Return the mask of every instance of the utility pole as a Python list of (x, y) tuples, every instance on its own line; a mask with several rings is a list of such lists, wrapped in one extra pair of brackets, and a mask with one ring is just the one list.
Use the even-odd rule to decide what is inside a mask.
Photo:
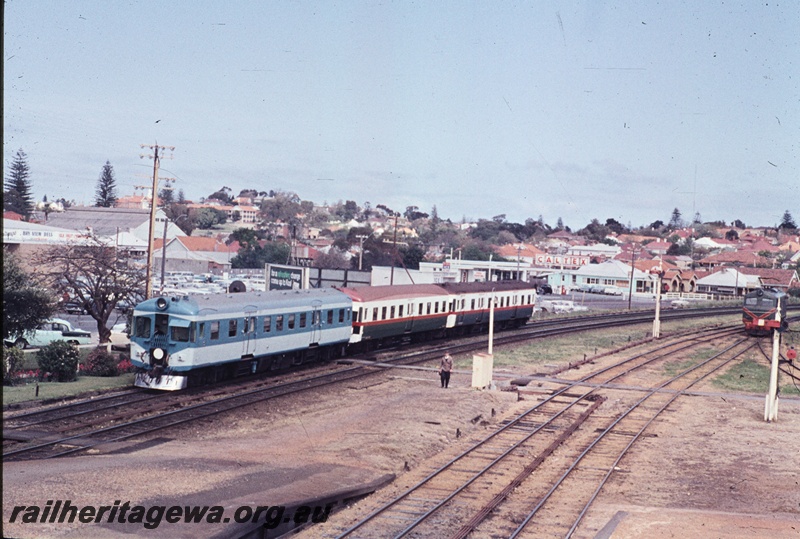
[(356, 235), (360, 242), (359, 260), (359, 264), (358, 268), (360, 272), (362, 270), (363, 252), (363, 246), (365, 239), (369, 237), (369, 235)]
[(394, 228), (393, 251), (393, 257), (390, 275), (390, 285), (393, 285), (394, 265), (396, 260), (398, 256), (396, 245), (397, 236), (398, 212), (394, 212)]
[(147, 148), (153, 151), (154, 155), (147, 155), (141, 154), (140, 158), (148, 157), (153, 160), (153, 177), (150, 220), (148, 238), (148, 250), (146, 274), (146, 282), (145, 299), (150, 299), (152, 291), (152, 279), (155, 225), (157, 208), (158, 186), (159, 181), (158, 177), (158, 173), (160, 162), (159, 150), (163, 151), (166, 150), (174, 151), (176, 147), (166, 146), (160, 146), (156, 143), (155, 145), (140, 144), (141, 149)]
[(631, 272), (629, 291), (628, 306), (628, 310), (631, 310), (631, 304), (633, 288), (634, 276), (635, 268), (636, 252), (635, 247), (632, 251)]

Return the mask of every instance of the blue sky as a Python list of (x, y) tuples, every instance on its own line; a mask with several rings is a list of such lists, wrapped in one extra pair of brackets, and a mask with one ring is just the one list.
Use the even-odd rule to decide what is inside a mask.
[(688, 220), (697, 210), (704, 220), (741, 220), (754, 225), (776, 225), (787, 208), (800, 220), (800, 2), (538, 2), (332, 2), (7, 0), (5, 4), (3, 176), (18, 148), (27, 152), (36, 199), (65, 197), (90, 204), (105, 160), (114, 165), (119, 194), (133, 194), (133, 185), (146, 185), (153, 168), (139, 144), (175, 145), (174, 159), (162, 162), (163, 175), (175, 177), (189, 199), (208, 195), (222, 186), (293, 191), (318, 203), (349, 199), (403, 210), (410, 204), (455, 220), (505, 215), (514, 222), (541, 216), (552, 225), (560, 217), (573, 228), (611, 217), (634, 226), (667, 219), (676, 206)]

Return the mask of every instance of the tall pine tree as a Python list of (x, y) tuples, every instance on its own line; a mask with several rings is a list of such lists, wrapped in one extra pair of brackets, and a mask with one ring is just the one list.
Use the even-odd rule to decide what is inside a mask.
[(113, 207), (117, 200), (114, 172), (113, 168), (109, 161), (107, 161), (103, 168), (97, 184), (95, 204), (96, 207)]
[(4, 192), (3, 196), (4, 210), (13, 211), (22, 215), (27, 219), (31, 214), (34, 209), (29, 167), (27, 163), (27, 156), (23, 150), (19, 149), (13, 159), (11, 165), (9, 172), (5, 180)]

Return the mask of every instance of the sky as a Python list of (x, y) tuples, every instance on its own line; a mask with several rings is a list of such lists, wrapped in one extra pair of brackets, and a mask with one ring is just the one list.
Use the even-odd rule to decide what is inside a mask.
[(638, 226), (668, 220), (676, 207), (688, 221), (698, 212), (704, 221), (739, 219), (752, 226), (778, 225), (786, 209), (800, 222), (800, 1), (607, 2), (597, 1), (354, 1), (6, 0), (4, 7), (3, 177), (19, 148), (27, 154), (35, 200), (63, 198), (91, 205), (104, 163), (112, 163), (120, 196), (134, 194), (134, 186), (152, 184), (151, 150), (141, 144), (175, 146), (161, 163), (160, 175), (177, 178), (175, 187), (195, 201), (221, 188), (292, 191), (317, 203), (351, 200), (401, 211), (412, 205), (458, 222), (506, 214), (508, 221), (523, 222), (529, 217), (581, 229), (594, 218)]

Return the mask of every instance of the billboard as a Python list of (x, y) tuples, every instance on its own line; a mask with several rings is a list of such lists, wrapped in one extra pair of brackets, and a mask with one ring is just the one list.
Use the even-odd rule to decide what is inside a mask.
[(281, 290), (304, 289), (308, 288), (308, 269), (301, 267), (271, 264), (266, 264), (266, 274), (267, 290)]
[(541, 254), (535, 256), (535, 265), (542, 267), (542, 266), (551, 267), (555, 266), (562, 267), (571, 267), (576, 268), (589, 265), (590, 259), (588, 256), (571, 256), (561, 255)]

